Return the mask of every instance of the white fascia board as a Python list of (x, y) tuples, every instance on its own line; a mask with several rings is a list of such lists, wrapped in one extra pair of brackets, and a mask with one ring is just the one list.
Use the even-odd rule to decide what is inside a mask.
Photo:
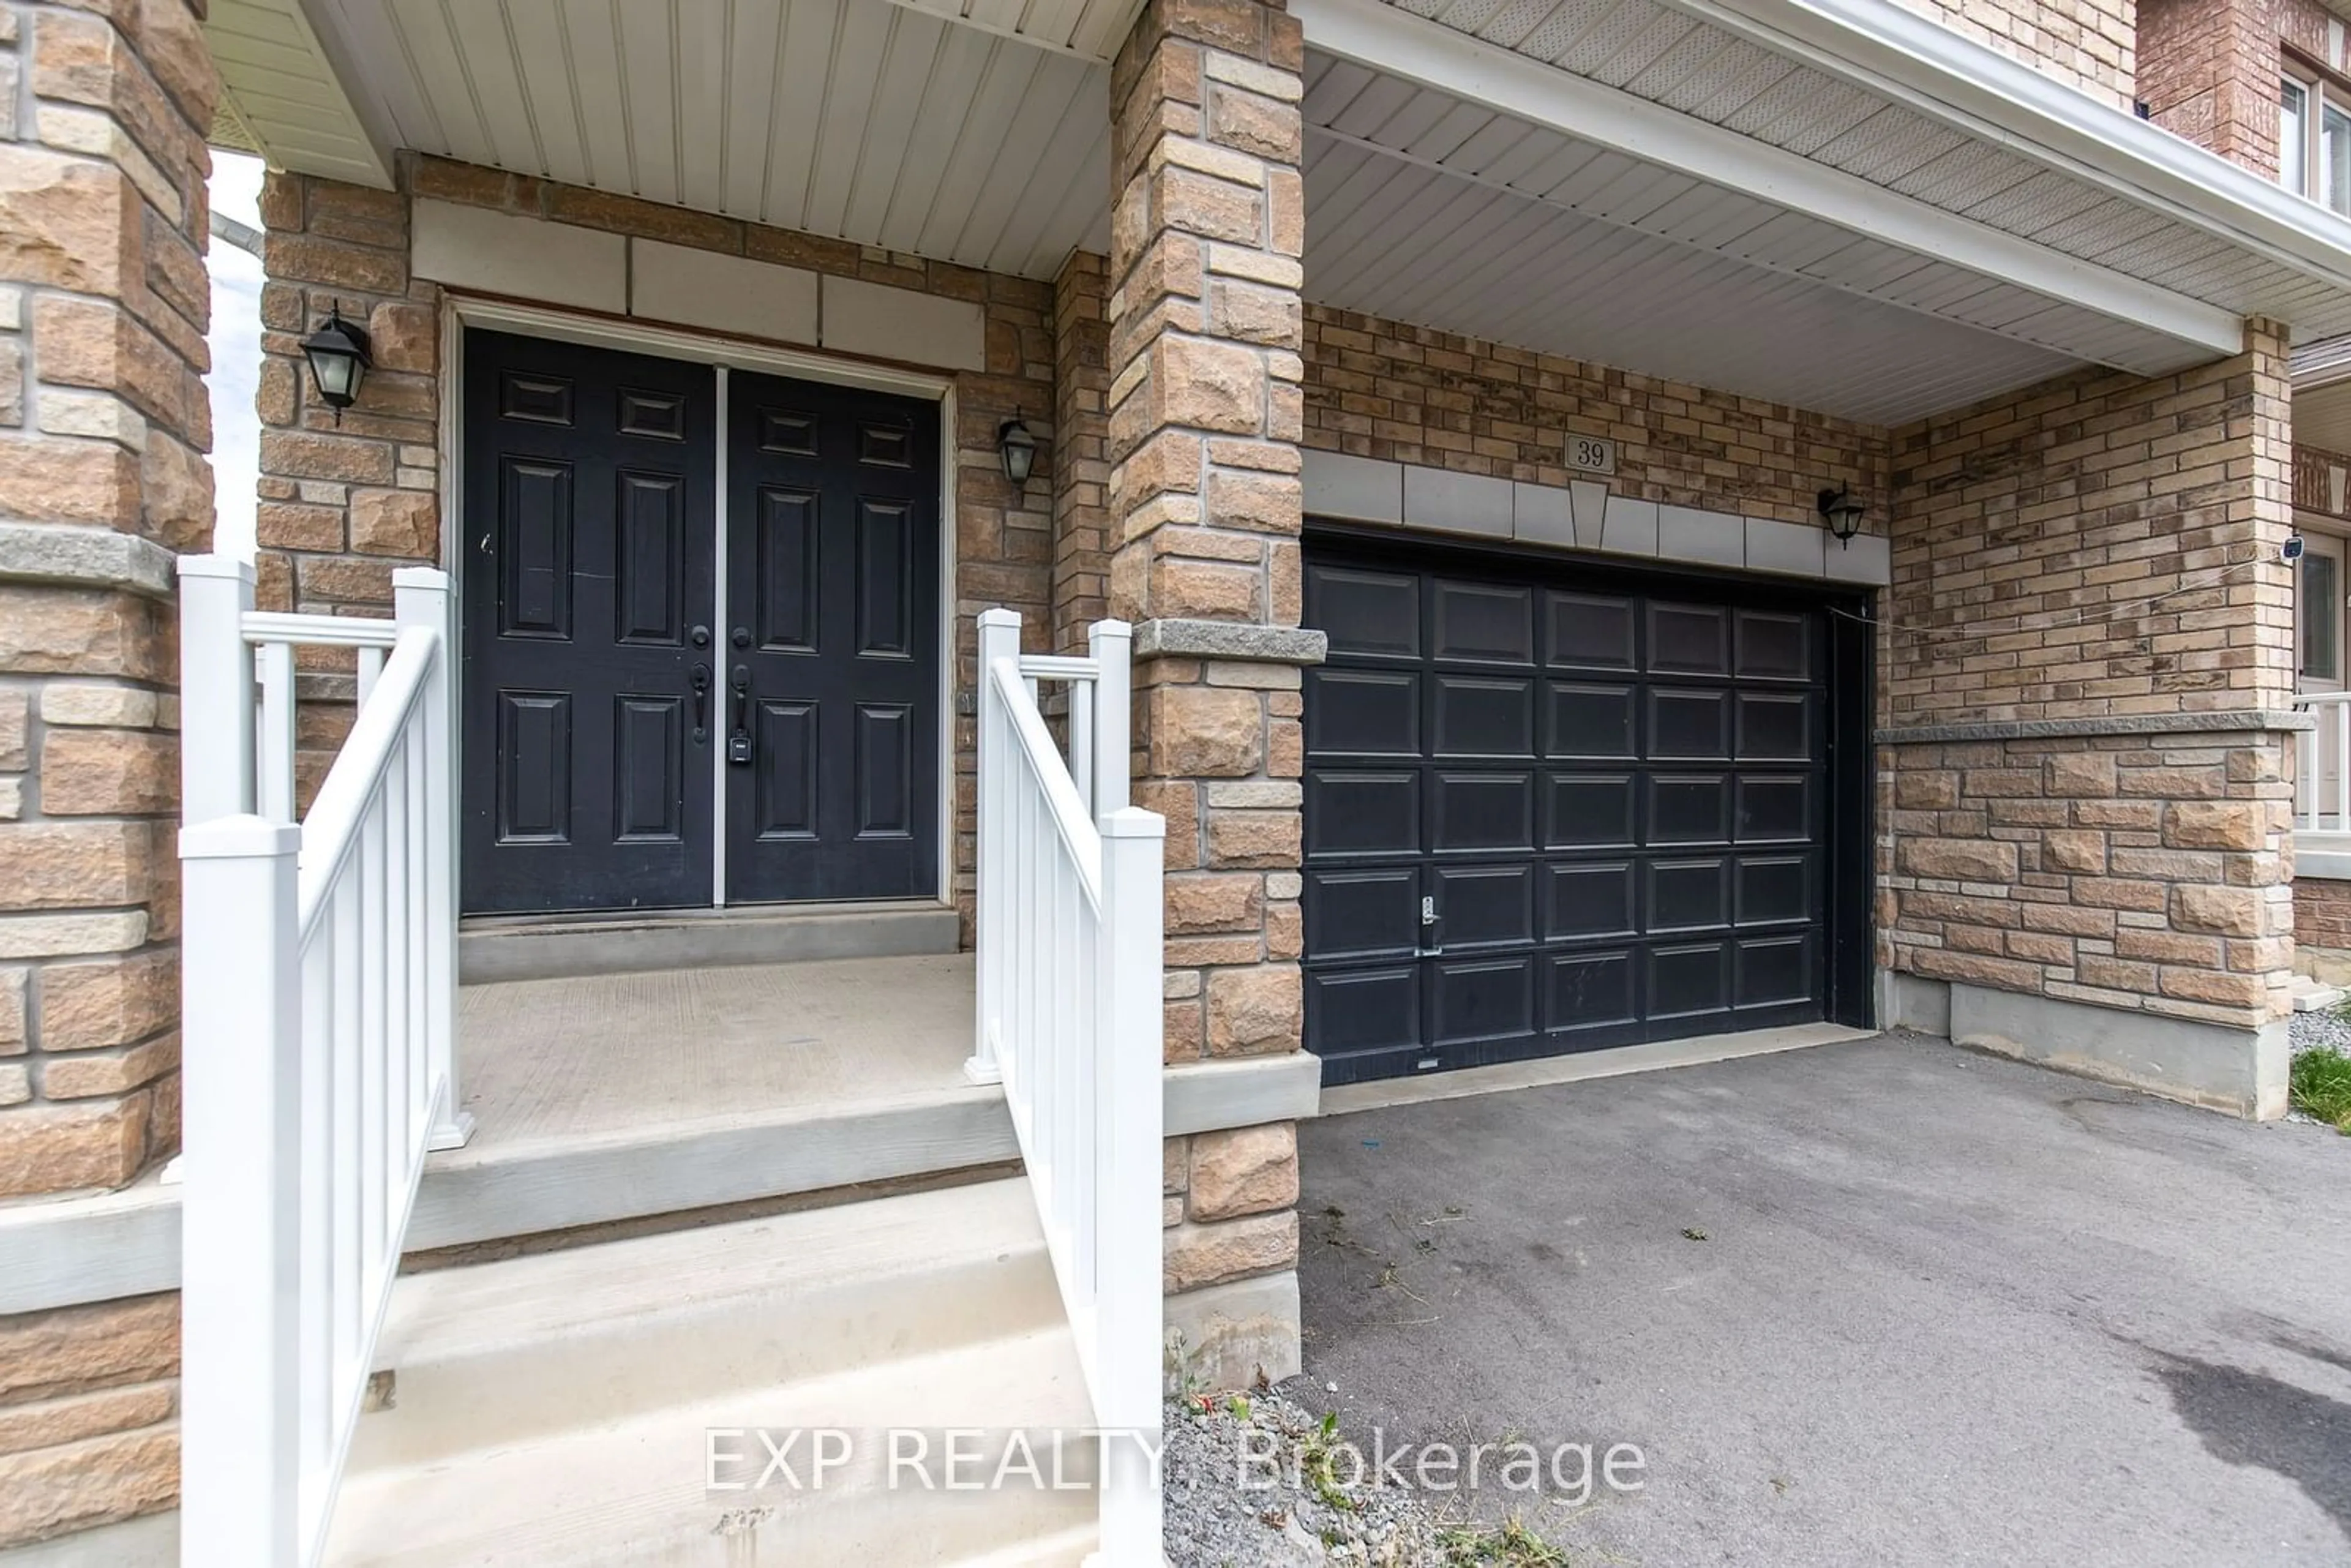
[(2298, 392), (2309, 392), (2351, 380), (2351, 336), (2340, 336), (2294, 349), (2289, 359), (2290, 375), (2294, 390)]
[(1515, 53), (1374, 0), (1292, 0), (1311, 47), (1635, 159), (1717, 184), (2050, 298), (2164, 334), (2218, 357), (2242, 350), (2242, 325), (2235, 313), (2117, 273), (1885, 188), (1854, 175)]
[(2351, 222), (2181, 137), (1886, 0), (1658, 0), (1662, 5), (1988, 141), (2327, 284), (2351, 292)]

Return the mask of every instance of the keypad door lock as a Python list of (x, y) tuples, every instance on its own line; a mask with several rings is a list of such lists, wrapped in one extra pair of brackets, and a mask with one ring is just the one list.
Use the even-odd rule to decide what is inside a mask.
[(750, 674), (747, 664), (737, 664), (731, 672), (733, 722), (727, 742), (727, 762), (732, 765), (749, 765), (753, 759), (753, 741), (748, 727), (748, 706)]
[(1420, 940), (1416, 951), (1416, 957), (1432, 957), (1442, 955), (1443, 947), (1439, 932), (1439, 918), (1433, 895), (1424, 895), (1420, 901)]

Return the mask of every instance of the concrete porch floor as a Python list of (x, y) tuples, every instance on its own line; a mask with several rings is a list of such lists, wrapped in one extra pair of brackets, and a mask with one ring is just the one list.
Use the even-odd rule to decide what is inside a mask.
[(961, 1064), (971, 1050), (975, 970), (969, 953), (685, 969), (469, 985), (460, 990), (458, 1026), (463, 1100), (476, 1118), (475, 1149), (567, 1140), (848, 1105), (887, 1105), (963, 1089)]
[(1526, 1515), (1576, 1558), (1626, 1568), (1729, 1563), (1865, 1568), (1957, 1565), (2341, 1564), (2351, 1551), (2351, 1140), (2304, 1124), (2249, 1124), (1912, 1035), (1651, 1073), (1327, 1117), (1301, 1126), (1305, 1401), (1333, 1408), (1357, 1441), (1501, 1440), (1640, 1444), (1648, 1461), (1646, 1490)]

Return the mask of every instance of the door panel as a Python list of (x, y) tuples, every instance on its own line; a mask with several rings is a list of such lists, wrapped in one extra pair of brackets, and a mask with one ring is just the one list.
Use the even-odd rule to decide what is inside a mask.
[(1330, 635), (1329, 659), (1305, 677), (1304, 932), (1308, 1040), (1333, 1082), (1823, 1018), (1827, 1010), (1828, 831), (1827, 615), (1781, 590), (1664, 579), (1384, 544), (1308, 541), (1305, 621)]
[(730, 378), (727, 688), (731, 727), (742, 732), (728, 751), (726, 852), (729, 902), (904, 897), (932, 894), (937, 885), (939, 413), (936, 403), (738, 372)]
[(469, 913), (680, 907), (709, 902), (714, 856), (708, 740), (694, 737), (690, 669), (711, 653), (691, 646), (691, 628), (713, 619), (716, 405), (714, 372), (703, 366), (486, 331), (465, 337), (463, 606), (463, 904)]

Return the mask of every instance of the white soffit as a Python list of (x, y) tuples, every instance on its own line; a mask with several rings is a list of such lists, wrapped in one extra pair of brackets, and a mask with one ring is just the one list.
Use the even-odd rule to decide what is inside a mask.
[(222, 76), (223, 110), (214, 141), (262, 154), (275, 164), (383, 190), (392, 187), (391, 147), (364, 121), (336, 72), (299, 0), (212, 0), (204, 25), (205, 38)]
[[(1734, 0), (1294, 0), (1310, 44), (1307, 291), (1318, 300), (1599, 359), (1865, 418), (1898, 418), (2003, 389), (2003, 371), (2090, 361), (2153, 375), (2234, 351), (2240, 315), (2278, 315), (2308, 337), (2351, 329), (2351, 225), (2266, 212), (2277, 193), (2246, 192), (2243, 172), (2066, 89), (2059, 107), (2123, 150), (2110, 160), (2149, 173), (2167, 159), (2206, 179), (2200, 217), (1952, 111), (1930, 114), (1917, 91), (1871, 89), (1867, 70), (1816, 68), (1828, 52), (1770, 47), (1771, 29), (1711, 24)], [(1720, 318), (1740, 300), (1845, 326), (1828, 339), (1760, 321), (1749, 330), (1776, 346), (1725, 346), (1697, 318)], [(1581, 309), (1620, 343), (1654, 344), (1648, 359), (1557, 331), (1540, 341), (1510, 323)], [(1608, 290), (1559, 298), (1559, 246), (1600, 261)], [(1821, 397), (1822, 371), (1787, 362), (1787, 352), (1833, 355), (1850, 389)], [(1358, 256), (1364, 229), (1397, 256)], [(1785, 371), (1761, 382), (1725, 357)], [(1876, 305), (1927, 323), (1905, 329)], [(1923, 25), (1928, 42), (1967, 42)], [(1355, 246), (1334, 235), (1352, 218)]]
[[(2004, 309), (2011, 321), (2049, 305), (1914, 255), (1539, 130), (1427, 89), (1309, 53), (1306, 294), (1316, 302), (1886, 425), (1902, 423), (2066, 371), (2084, 357), (1892, 302), (1814, 275), (1839, 250), (1873, 260), (1879, 287), (1939, 286), (1980, 314)], [(2165, 341), (2159, 348), (2173, 367), (2215, 356)], [(1784, 265), (1762, 266), (1721, 248), (1742, 241)]]
[[(996, 271), (1049, 279), (1074, 247), (1108, 247), (1108, 68), (1079, 54), (1003, 37), (1003, 5), (971, 5), (969, 18), (875, 0), (310, 0), (329, 45), (369, 64), (355, 90), (373, 102), (398, 145), (442, 156)], [(1094, 1), (1078, 6), (1029, 3), (1024, 15), (1080, 38), (1110, 26)]]
[[(1791, 205), (1806, 211), (1830, 172), (1880, 189), (1904, 227), (1933, 212), (1965, 220), (1976, 233), (1954, 259), (1998, 263), (1998, 251), (1978, 249), (1983, 231), (2007, 235), (2042, 250), (2053, 294), (2122, 303), (2131, 284), (2233, 315), (2273, 315), (2314, 339), (2351, 330), (2351, 226), (2205, 152), (1882, 0), (1298, 0), (1309, 44), (1331, 50), (1339, 33), (1394, 32), (1364, 63), (1427, 82), (1426, 56), (1495, 89), (1465, 95), (1507, 107), (1506, 73), (1458, 49), (1473, 41), (1508, 60), (1537, 63), (1580, 93), (1596, 88), (1630, 110), (1663, 109), (1750, 144), (1743, 168), (1778, 172), (1796, 166), (1753, 153), (1792, 154), (1808, 165)], [(1993, 104), (2048, 141), (2011, 133), (1985, 117)]]

